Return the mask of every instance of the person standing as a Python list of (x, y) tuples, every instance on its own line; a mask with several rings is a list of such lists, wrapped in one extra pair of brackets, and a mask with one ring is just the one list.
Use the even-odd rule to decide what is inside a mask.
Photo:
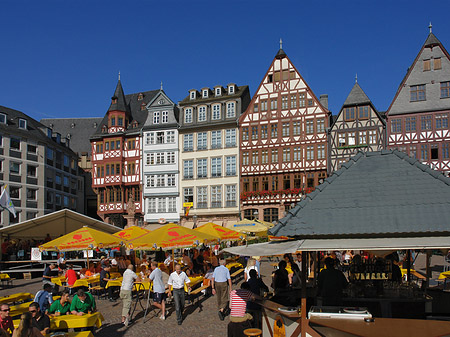
[(164, 321), (166, 317), (165, 300), (165, 288), (164, 283), (162, 277), (162, 271), (158, 267), (158, 263), (155, 261), (151, 261), (151, 269), (152, 271), (149, 277), (153, 282), (153, 296), (154, 304), (157, 308), (161, 309), (161, 314), (160, 319)]
[(326, 268), (321, 271), (318, 277), (318, 293), (323, 299), (323, 306), (338, 306), (342, 304), (343, 289), (347, 287), (348, 282), (344, 275), (341, 271), (334, 268), (335, 262), (331, 257), (327, 257), (324, 261)]
[(132, 291), (135, 280), (138, 278), (137, 274), (133, 270), (134, 266), (130, 263), (125, 271), (123, 275), (123, 279), (121, 288), (120, 293), (120, 297), (123, 301), (122, 316), (122, 323), (127, 327), (129, 323), (129, 313), (131, 308), (132, 300)]
[[(105, 265), (102, 269), (100, 273), (100, 286), (106, 289), (106, 286), (109, 280), (110, 281), (114, 279), (111, 279), (110, 272), (111, 267)], [(116, 301), (114, 297), (114, 289), (119, 287), (110, 286), (109, 288), (108, 286), (108, 295), (109, 301), (113, 302)]]
[(10, 315), (9, 316), (10, 310), (10, 308), (8, 304), (1, 304), (0, 309), (0, 327), (4, 330), (10, 335), (12, 334), (14, 330), (14, 326), (13, 321)]
[(223, 321), (226, 315), (226, 309), (228, 305), (228, 295), (232, 288), (232, 284), (229, 269), (225, 267), (226, 261), (221, 258), (219, 262), (220, 266), (215, 268), (213, 275), (212, 282), (212, 291), (213, 295), (217, 295), (218, 313), (219, 318)]
[[(258, 275), (257, 270), (253, 269), (249, 272), (250, 279), (249, 277), (248, 283), (250, 287), (250, 291), (254, 294), (262, 296), (261, 295), (263, 291), (268, 292), (269, 289)], [(262, 325), (262, 316), (261, 307), (258, 303), (248, 302), (247, 305), (247, 311), (253, 316), (252, 323), (253, 328), (257, 328), (261, 329)]]
[[(168, 282), (169, 286), (173, 286), (173, 295), (175, 303), (176, 312), (178, 325), (181, 325), (183, 320), (182, 314), (184, 309), (185, 299), (185, 292), (184, 288), (185, 284), (188, 285), (189, 292), (191, 289), (189, 285), (190, 284), (190, 280), (185, 272), (181, 271), (181, 267), (178, 263), (175, 266), (175, 271), (170, 274)], [(171, 296), (171, 290), (169, 290), (169, 296)]]

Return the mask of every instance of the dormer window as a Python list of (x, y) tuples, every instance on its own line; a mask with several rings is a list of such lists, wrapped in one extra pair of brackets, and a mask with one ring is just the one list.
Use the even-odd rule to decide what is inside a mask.
[(71, 123), (71, 128), (75, 128), (75, 123)]
[(132, 128), (136, 128), (138, 125), (137, 121), (133, 121), (132, 126)]
[(141, 105), (141, 111), (144, 111), (146, 108), (146, 104), (143, 102)]
[(105, 125), (102, 126), (102, 131), (103, 133), (107, 132), (107, 126)]
[(228, 89), (228, 93), (230, 94), (234, 94), (235, 92), (235, 90), (234, 85), (229, 85)]
[(215, 96), (221, 96), (221, 88), (219, 87), (215, 89)]
[(22, 129), (27, 129), (27, 121), (24, 119), (19, 119), (19, 128)]
[(139, 101), (143, 100), (143, 94), (141, 93), (138, 94), (138, 99)]
[(113, 104), (117, 104), (117, 99), (118, 101), (117, 97), (112, 97), (111, 101), (112, 99), (111, 103)]
[(195, 91), (191, 91), (190, 94), (190, 99), (192, 100), (196, 98), (196, 96)]
[(0, 113), (0, 123), (5, 124), (6, 124), (6, 115), (2, 113)]
[(206, 89), (202, 91), (202, 97), (204, 98), (208, 98), (208, 90)]

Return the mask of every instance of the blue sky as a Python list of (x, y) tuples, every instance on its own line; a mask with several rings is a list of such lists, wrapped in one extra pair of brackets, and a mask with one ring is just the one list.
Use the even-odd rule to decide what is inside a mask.
[(104, 116), (117, 83), (117, 75), (120, 70), (125, 93), (130, 93), (158, 89), (162, 80), (165, 92), (176, 102), (187, 96), (188, 90), (233, 82), (239, 85), (249, 85), (253, 95), (279, 47), (279, 39), (283, 38), (283, 48), (317, 96), (325, 93), (329, 95), (329, 109), (336, 115), (354, 83), (355, 72), (363, 89), (379, 110), (387, 110), (399, 84), (427, 37), (429, 21), (433, 23), (433, 33), (450, 50), (450, 30), (448, 25), (450, 5), (448, 1), (268, 1), (195, 1), (34, 1), (2, 0), (0, 4), (0, 105), (20, 110), (36, 119)]

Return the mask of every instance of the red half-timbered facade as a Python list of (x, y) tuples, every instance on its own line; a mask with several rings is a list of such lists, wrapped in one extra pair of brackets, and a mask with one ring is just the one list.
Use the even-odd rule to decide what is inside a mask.
[(386, 114), (387, 118), (388, 148), (396, 148), (404, 152), (437, 170), (449, 176), (450, 172), (450, 131), (448, 122), (450, 111), (450, 56), (442, 44), (430, 30), (428, 37), (400, 85), (394, 98)]
[(257, 218), (271, 222), (276, 221), (301, 198), (303, 194), (314, 189), (326, 177), (327, 165), (327, 140), (326, 129), (329, 125), (329, 113), (326, 107), (320, 102), (282, 49), (280, 49), (270, 66), (244, 114), (239, 118), (240, 131), (241, 193), (240, 198), (242, 215), (247, 218)]
[(133, 219), (126, 221), (129, 225), (131, 221), (137, 224), (143, 219), (142, 172), (142, 139), (140, 130), (147, 117), (146, 105), (158, 91), (151, 91), (138, 93), (125, 96), (119, 79), (110, 107), (95, 134), (91, 137), (92, 153), (92, 185), (97, 194), (97, 213), (105, 221), (123, 227), (125, 223), (124, 216), (134, 215)]

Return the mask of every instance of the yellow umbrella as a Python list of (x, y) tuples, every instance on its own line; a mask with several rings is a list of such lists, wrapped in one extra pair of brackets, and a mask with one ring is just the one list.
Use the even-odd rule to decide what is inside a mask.
[(118, 237), (125, 241), (127, 241), (135, 239), (150, 232), (150, 231), (141, 227), (136, 226), (132, 226), (130, 227), (122, 230), (113, 234), (113, 235)]
[(159, 248), (166, 250), (177, 248), (182, 248), (195, 246), (205, 242), (206, 241), (215, 241), (219, 239), (217, 236), (210, 235), (171, 223), (163, 226), (155, 230), (136, 239), (129, 241), (128, 248), (138, 250), (149, 250)]
[(119, 246), (123, 240), (110, 234), (102, 232), (86, 226), (84, 227), (41, 245), (39, 248), (42, 251), (68, 251), (87, 250), (99, 248), (110, 248)]
[(259, 223), (260, 223), (265, 226), (269, 228), (275, 227), (274, 226), (274, 224), (273, 223), (261, 220), (255, 220)]
[(232, 241), (239, 240), (243, 238), (245, 238), (245, 234), (243, 234), (225, 227), (220, 226), (211, 222), (209, 222), (195, 229), (195, 231), (197, 231), (219, 237), (221, 241)]
[(262, 232), (267, 232), (268, 228), (264, 225), (256, 221), (252, 221), (247, 219), (245, 219), (233, 224), (227, 224), (227, 228), (229, 228), (238, 232), (245, 233), (251, 233), (260, 234), (258, 235), (265, 234)]

